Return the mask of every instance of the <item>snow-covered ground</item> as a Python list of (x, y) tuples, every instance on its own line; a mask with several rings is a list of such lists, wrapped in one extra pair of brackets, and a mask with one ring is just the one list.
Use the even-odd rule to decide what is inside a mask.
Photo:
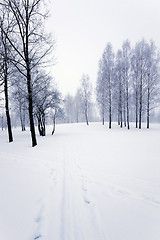
[(47, 137), (38, 137), (38, 146), (32, 149), (29, 130), (23, 134), (20, 130), (14, 129), (14, 142), (10, 144), (7, 141), (7, 133), (0, 131), (0, 239), (5, 240), (33, 240), (37, 239), (44, 240), (160, 240), (160, 125), (153, 124), (149, 130), (145, 129), (140, 130), (133, 128), (129, 131), (126, 129), (120, 129), (115, 125), (112, 130), (108, 130), (108, 125), (103, 126), (99, 123), (93, 123), (88, 126), (84, 124), (68, 124), (58, 125), (54, 136), (51, 136), (51, 129), (48, 129)]

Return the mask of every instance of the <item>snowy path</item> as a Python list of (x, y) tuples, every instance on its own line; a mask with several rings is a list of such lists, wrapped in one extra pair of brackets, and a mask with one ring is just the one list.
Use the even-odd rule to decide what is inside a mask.
[(160, 240), (160, 150), (159, 146), (160, 138), (160, 128), (155, 127), (149, 131), (143, 130), (141, 132), (134, 129), (128, 131), (115, 128), (111, 132), (99, 124), (92, 124), (88, 127), (83, 124), (73, 124), (69, 125), (58, 125), (55, 136), (48, 135), (46, 138), (38, 138), (39, 144), (36, 148), (30, 148), (30, 144), (27, 132), (22, 134), (21, 132), (15, 131), (15, 136), (16, 140), (12, 145), (4, 141), (5, 135), (0, 140), (0, 183), (0, 239), (7, 240), (33, 240), (37, 239), (44, 240), (135, 240)]
[(79, 158), (79, 153), (76, 148), (71, 139), (67, 139), (65, 146), (65, 149), (63, 149), (64, 155), (64, 173), (63, 177), (64, 177), (62, 184), (62, 208), (61, 206), (62, 214), (62, 227), (61, 232), (62, 234), (61, 239), (67, 239), (65, 240), (75, 239), (79, 240), (84, 239), (106, 239), (106, 238), (102, 230), (101, 226), (99, 226), (98, 217), (96, 214), (95, 207), (91, 199), (88, 194), (87, 180), (87, 176), (85, 176), (78, 162)]

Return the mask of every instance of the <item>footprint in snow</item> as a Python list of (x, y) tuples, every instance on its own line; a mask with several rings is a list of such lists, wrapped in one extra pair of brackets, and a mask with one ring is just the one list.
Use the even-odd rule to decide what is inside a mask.
[(82, 188), (82, 189), (84, 192), (84, 201), (87, 205), (91, 204), (91, 202), (88, 197), (87, 190), (86, 188)]
[(88, 200), (86, 199), (84, 200), (86, 204), (90, 204), (91, 202)]
[(34, 240), (38, 239), (42, 237), (41, 235), (37, 235), (34, 239)]
[(41, 217), (40, 215), (39, 217), (37, 217), (35, 221), (38, 223), (40, 222), (42, 218)]

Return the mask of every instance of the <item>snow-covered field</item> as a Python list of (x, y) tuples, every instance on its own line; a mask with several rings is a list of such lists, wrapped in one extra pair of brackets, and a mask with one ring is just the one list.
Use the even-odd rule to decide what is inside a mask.
[(84, 124), (68, 124), (58, 125), (55, 135), (51, 136), (51, 129), (49, 129), (46, 137), (38, 137), (38, 147), (31, 148), (30, 135), (29, 131), (23, 133), (19, 130), (14, 129), (14, 142), (10, 144), (7, 141), (7, 133), (0, 131), (0, 239), (5, 240), (33, 240), (37, 239), (44, 240), (160, 240), (160, 125), (152, 124), (150, 130), (145, 129), (137, 130), (133, 127), (129, 132), (127, 129), (120, 129), (115, 125), (112, 130), (108, 130), (108, 125), (103, 126), (99, 123), (93, 123), (88, 126)]

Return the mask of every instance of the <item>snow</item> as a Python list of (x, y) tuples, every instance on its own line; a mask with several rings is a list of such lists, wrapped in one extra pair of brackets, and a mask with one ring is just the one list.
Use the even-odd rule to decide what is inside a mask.
[(112, 130), (109, 130), (107, 124), (103, 126), (99, 123), (93, 123), (87, 126), (83, 123), (79, 124), (62, 124), (58, 125), (54, 136), (51, 135), (51, 127), (48, 127), (47, 137), (38, 137), (38, 146), (32, 149), (29, 130), (23, 133), (18, 129), (14, 129), (14, 142), (9, 144), (6, 131), (0, 131), (0, 239), (7, 240), (33, 240), (37, 239), (46, 240), (160, 240), (160, 234), (160, 128), (160, 124), (152, 124), (149, 130), (144, 128), (140, 130), (136, 129), (132, 126), (131, 130), (121, 129), (115, 124)]

